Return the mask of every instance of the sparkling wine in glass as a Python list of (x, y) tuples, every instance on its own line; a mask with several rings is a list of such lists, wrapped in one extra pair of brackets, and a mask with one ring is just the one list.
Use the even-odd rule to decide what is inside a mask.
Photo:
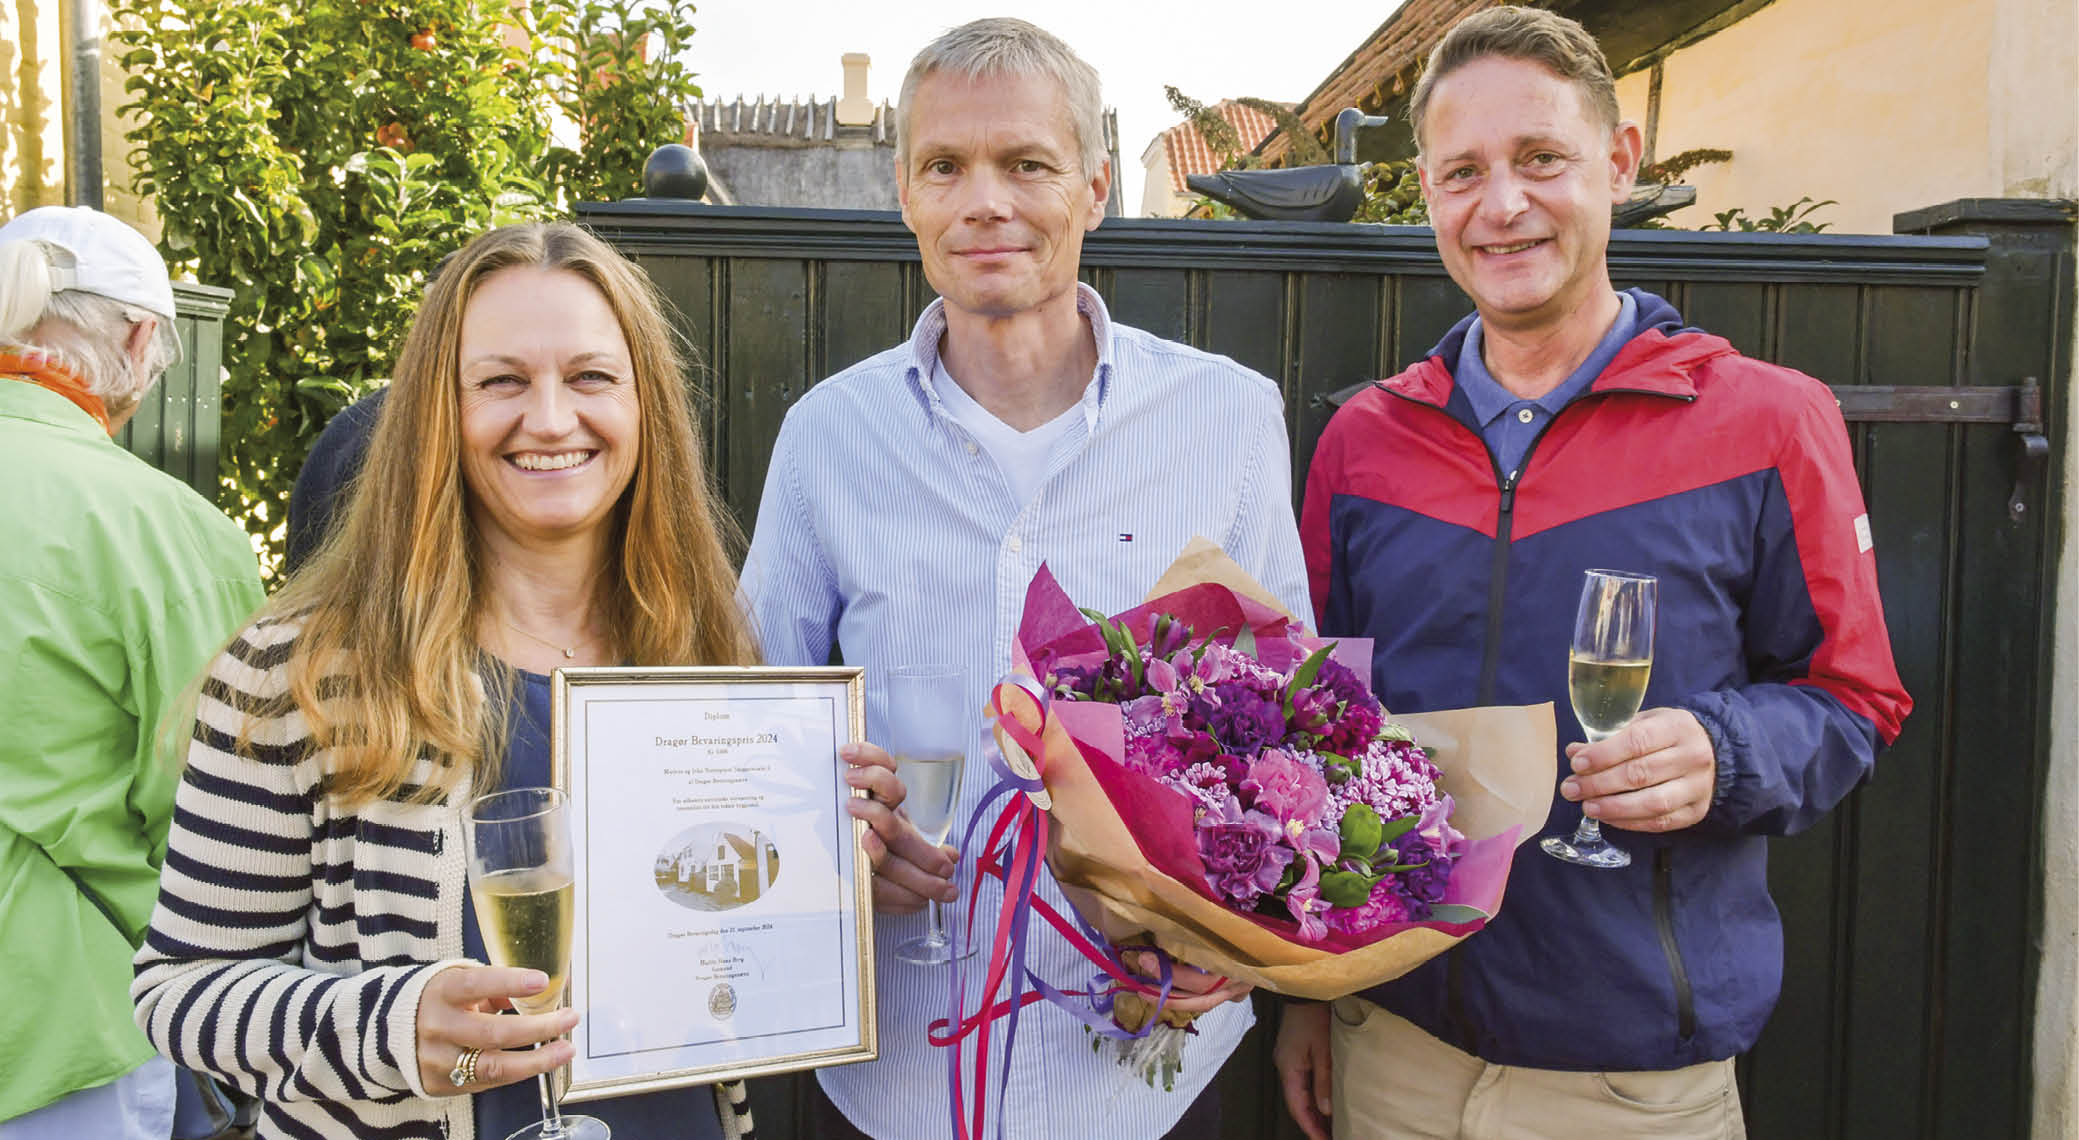
[[(966, 670), (958, 665), (905, 665), (891, 669), (888, 676), (888, 743), (907, 793), (901, 808), (916, 829), (934, 844), (943, 844), (952, 827), (967, 762), (967, 743), (972, 735), (975, 714), (967, 708)], [(918, 965), (947, 964), (962, 956), (946, 933), (942, 905), (934, 899), (928, 903), (930, 925), (926, 934), (898, 945), (896, 957)]]
[[(1605, 739), (1622, 729), (1639, 712), (1650, 677), (1654, 647), (1657, 604), (1657, 580), (1652, 576), (1609, 570), (1586, 571), (1569, 657), (1568, 681), (1571, 704), (1590, 744)], [(1540, 843), (1543, 850), (1561, 860), (1585, 866), (1617, 869), (1629, 865), (1631, 856), (1602, 837), (1599, 821), (1584, 814), (1571, 838), (1547, 837)]]
[[(566, 794), (554, 788), (520, 788), (478, 797), (467, 806), (463, 829), (472, 899), (490, 958), (497, 966), (537, 969), (549, 976), (549, 985), (532, 997), (512, 999), (520, 1014), (548, 1013), (561, 1004), (568, 976), (574, 920), (573, 870)], [(562, 1115), (549, 1072), (539, 1075), (544, 1119), (512, 1133), (506, 1140), (610, 1140), (610, 1129), (595, 1117)]]

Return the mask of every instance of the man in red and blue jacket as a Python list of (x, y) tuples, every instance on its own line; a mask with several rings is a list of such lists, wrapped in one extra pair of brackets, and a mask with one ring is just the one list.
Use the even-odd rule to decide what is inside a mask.
[[(1692, 328), (1659, 296), (1611, 288), (1606, 263), (1610, 203), (1624, 199), (1639, 159), (1638, 127), (1618, 120), (1606, 62), (1579, 24), (1537, 9), (1495, 8), (1473, 16), (1440, 43), (1413, 101), (1422, 179), (1444, 264), (1477, 306), (1423, 361), (1351, 399), (1322, 433), (1308, 478), (1301, 527), (1321, 631), (1372, 638), (1374, 691), (1394, 711), (1553, 701), (1562, 715), (1547, 835), (1568, 836), (1587, 813), (1633, 856), (1625, 869), (1581, 868), (1521, 847), (1502, 911), (1481, 933), (1409, 975), (1333, 1006), (1291, 1008), (1277, 1050), (1289, 1106), (1309, 1133), (1349, 1136), (1737, 1136), (1742, 1120), (1730, 1060), (1755, 1042), (1779, 993), (1781, 926), (1766, 887), (1766, 838), (1810, 826), (1866, 777), (1910, 707), (1889, 654), (1867, 522), (1841, 417), (1825, 386), (1801, 373), (1744, 357), (1723, 339)], [(1585, 569), (1640, 571), (1658, 577), (1659, 633), (1644, 710), (1619, 734), (1589, 746), (1568, 713), (1567, 651)]]

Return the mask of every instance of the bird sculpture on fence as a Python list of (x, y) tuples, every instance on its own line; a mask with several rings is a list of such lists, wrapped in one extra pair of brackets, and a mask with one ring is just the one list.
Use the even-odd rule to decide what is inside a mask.
[(1366, 115), (1356, 108), (1345, 108), (1335, 119), (1335, 164), (1271, 170), (1233, 170), (1187, 176), (1187, 187), (1254, 219), (1347, 222), (1354, 216), (1364, 199), (1363, 175), (1366, 165), (1356, 163), (1356, 133), (1359, 128), (1385, 125), (1386, 117)]

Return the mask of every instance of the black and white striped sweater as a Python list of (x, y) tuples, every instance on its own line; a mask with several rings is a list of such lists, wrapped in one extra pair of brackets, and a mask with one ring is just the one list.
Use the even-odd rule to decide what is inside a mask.
[[(466, 867), (457, 805), (377, 801), (343, 812), (321, 790), (326, 755), (310, 746), (307, 723), (289, 693), (286, 666), (296, 627), (264, 619), (246, 630), (211, 667), (198, 701), (196, 724), (177, 798), (156, 908), (136, 959), (132, 992), (138, 1023), (161, 1051), (182, 1065), (211, 1073), (263, 1099), (258, 1137), (283, 1139), (472, 1140), (475, 1126), (469, 1097), (431, 1097), (420, 1081), (415, 1025), (420, 994), (437, 971), (462, 964)], [(739, 1084), (717, 1092), (725, 1136), (749, 1135), (749, 1116)], [(249, 723), (248, 754), (239, 756), (234, 745)], [(433, 775), (425, 759), (414, 782)]]

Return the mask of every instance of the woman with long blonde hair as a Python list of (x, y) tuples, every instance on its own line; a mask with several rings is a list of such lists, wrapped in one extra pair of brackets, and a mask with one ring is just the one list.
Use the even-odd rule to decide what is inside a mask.
[[(408, 335), (364, 466), (338, 530), (211, 667), (203, 686), (156, 909), (136, 964), (137, 1021), (163, 1052), (263, 1098), (259, 1137), (500, 1137), (538, 1114), (533, 1077), (568, 1061), (575, 1011), (496, 1016), (509, 999), (538, 992), (548, 980), (537, 971), (489, 968), (468, 900), (459, 808), (477, 792), (548, 784), (548, 672), (565, 664), (753, 664), (757, 646), (738, 605), (730, 552), (740, 540), (712, 490), (694, 429), (684, 368), (656, 293), (638, 268), (575, 225), (502, 227), (469, 243), (439, 275)], [(588, 1104), (624, 1137), (709, 1137), (737, 1131), (727, 1096), (712, 1110), (699, 1089)]]

